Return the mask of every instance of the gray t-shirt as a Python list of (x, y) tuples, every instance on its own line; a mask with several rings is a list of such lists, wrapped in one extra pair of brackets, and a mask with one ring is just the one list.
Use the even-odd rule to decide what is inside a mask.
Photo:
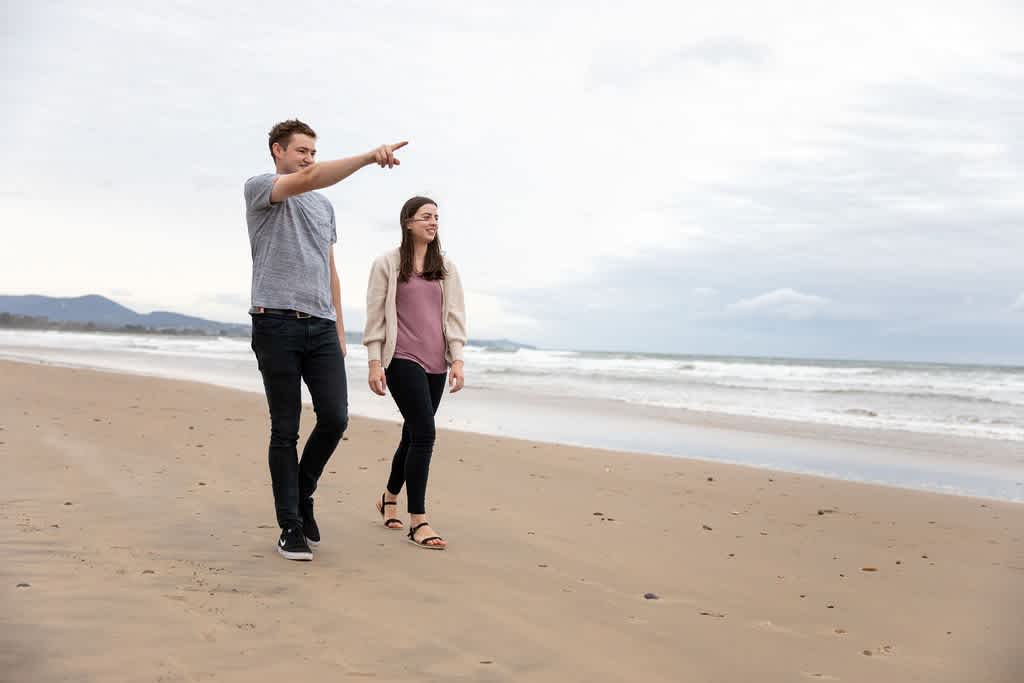
[(331, 203), (321, 193), (310, 191), (273, 204), (269, 201), (276, 174), (267, 173), (250, 178), (245, 184), (246, 217), (253, 261), (251, 299), (252, 307), (292, 309), (330, 320), (336, 320), (331, 289), (329, 260), (331, 247), (337, 240), (335, 217)]

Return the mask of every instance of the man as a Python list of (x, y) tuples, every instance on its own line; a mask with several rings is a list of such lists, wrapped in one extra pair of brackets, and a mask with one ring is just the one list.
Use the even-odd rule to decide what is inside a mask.
[[(333, 205), (316, 190), (332, 186), (372, 162), (389, 169), (400, 163), (393, 153), (408, 143), (386, 144), (362, 155), (316, 163), (316, 132), (298, 119), (276, 124), (269, 134), (269, 147), (277, 171), (250, 178), (245, 185), (246, 216), (253, 262), (251, 299), (252, 345), (265, 386), (271, 421), (269, 463), (278, 524), (282, 530), (277, 549), (288, 560), (312, 560), (311, 546), (319, 545), (320, 535), (313, 513), (313, 497), (319, 477), (347, 427), (347, 391), (344, 358), (346, 351), (339, 281), (332, 248), (337, 239)], [(309, 388), (317, 421), (298, 460), (297, 447), (301, 400), (301, 380)]]

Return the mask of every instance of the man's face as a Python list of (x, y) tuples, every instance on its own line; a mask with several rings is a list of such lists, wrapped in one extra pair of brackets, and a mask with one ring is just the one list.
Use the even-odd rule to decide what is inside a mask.
[(315, 160), (316, 150), (316, 139), (307, 135), (293, 132), (285, 148), (279, 143), (275, 143), (273, 148), (279, 173), (287, 174), (296, 172), (313, 164)]

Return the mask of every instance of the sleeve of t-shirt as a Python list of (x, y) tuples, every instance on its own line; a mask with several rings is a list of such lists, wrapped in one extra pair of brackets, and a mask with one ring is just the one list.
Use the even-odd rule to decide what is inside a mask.
[(244, 191), (247, 211), (260, 211), (269, 209), (271, 206), (271, 195), (274, 184), (275, 174), (268, 173), (252, 177), (246, 181)]

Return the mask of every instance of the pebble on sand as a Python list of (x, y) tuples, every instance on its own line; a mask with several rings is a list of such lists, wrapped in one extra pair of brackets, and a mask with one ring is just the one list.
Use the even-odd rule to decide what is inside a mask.
[(21, 588), (27, 588), (31, 586), (31, 584), (27, 583), (18, 583), (16, 587)]
[(654, 593), (648, 592), (649, 593), (645, 593), (643, 597), (648, 600), (655, 600), (660, 599), (658, 595)]

